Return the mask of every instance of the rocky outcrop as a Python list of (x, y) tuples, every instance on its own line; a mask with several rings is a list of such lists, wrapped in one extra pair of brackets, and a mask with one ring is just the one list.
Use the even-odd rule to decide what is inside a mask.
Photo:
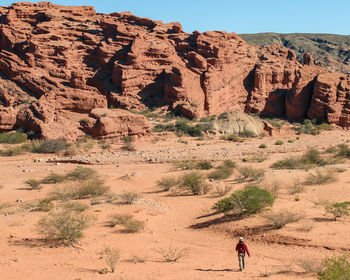
[(151, 131), (150, 126), (147, 120), (144, 116), (130, 113), (130, 112), (123, 110), (111, 110), (103, 108), (96, 108), (91, 111), (88, 117), (80, 121), (81, 126), (83, 131), (91, 135), (96, 138), (100, 139), (113, 138), (119, 138), (123, 136), (147, 136)]
[[(9, 130), (21, 127), (34, 132), (44, 138), (66, 137), (73, 140), (85, 133), (101, 138), (116, 137), (127, 134), (144, 135), (150, 132), (145, 119), (120, 110), (131, 110), (141, 111), (155, 107), (165, 107), (178, 112), (190, 118), (198, 118), (209, 115), (218, 115), (229, 110), (295, 118), (310, 116), (320, 116), (337, 124), (348, 126), (345, 104), (334, 106), (324, 114), (320, 106), (326, 107), (330, 105), (317, 96), (318, 75), (329, 72), (314, 64), (310, 54), (304, 56), (304, 65), (299, 63), (294, 52), (282, 46), (272, 45), (264, 47), (250, 46), (236, 34), (216, 31), (185, 33), (179, 23), (164, 23), (134, 16), (130, 13), (99, 14), (90, 6), (72, 7), (56, 5), (46, 2), (34, 3), (23, 2), (0, 8), (0, 75), (0, 130)], [(94, 111), (113, 107), (119, 110), (106, 112), (110, 117), (97, 116)], [(332, 86), (335, 95), (339, 89)], [(338, 84), (338, 77), (332, 76)]]
[(310, 107), (308, 111), (308, 117), (326, 120), (328, 122), (338, 124), (345, 127), (350, 127), (350, 77), (343, 74), (335, 73), (319, 74), (314, 84), (313, 94)]

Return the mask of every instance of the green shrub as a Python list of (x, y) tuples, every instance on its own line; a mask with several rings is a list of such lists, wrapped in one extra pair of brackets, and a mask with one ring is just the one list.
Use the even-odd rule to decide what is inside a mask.
[(279, 229), (283, 227), (287, 224), (292, 223), (299, 221), (302, 217), (302, 216), (296, 213), (286, 210), (281, 210), (283, 211), (272, 213), (266, 214), (264, 217), (273, 224), (276, 229)]
[(123, 193), (119, 195), (120, 202), (123, 204), (127, 204), (130, 205), (135, 203), (140, 197), (140, 195), (138, 193), (129, 191), (124, 191)]
[(332, 169), (327, 169), (322, 171), (320, 170), (316, 170), (315, 173), (310, 173), (305, 182), (306, 185), (315, 185), (328, 184), (336, 181), (337, 180), (336, 176), (336, 172)]
[(285, 143), (281, 140), (277, 140), (275, 143), (275, 145), (282, 145)]
[(23, 133), (15, 132), (13, 133), (0, 133), (0, 143), (11, 144), (18, 144), (26, 141), (27, 139), (27, 135)]
[(73, 191), (73, 198), (76, 199), (81, 199), (100, 196), (107, 194), (109, 190), (109, 187), (104, 184), (104, 181), (97, 177), (95, 178), (91, 178), (85, 181), (82, 181), (78, 187)]
[(146, 224), (142, 221), (134, 219), (130, 219), (123, 225), (124, 227), (124, 232), (129, 233), (136, 233), (142, 231), (144, 228), (144, 224)]
[(41, 188), (40, 184), (42, 183), (38, 180), (32, 179), (30, 179), (24, 182), (29, 186), (31, 190), (40, 190)]
[(244, 140), (240, 138), (237, 134), (231, 134), (229, 135), (225, 135), (220, 137), (220, 139), (233, 142), (244, 142)]
[(172, 188), (176, 186), (178, 182), (176, 178), (172, 177), (163, 177), (157, 181), (157, 185), (163, 189), (164, 191), (168, 191)]
[(314, 149), (307, 150), (304, 154), (299, 157), (289, 157), (285, 159), (278, 161), (271, 165), (272, 168), (281, 169), (308, 169), (315, 166), (322, 166), (327, 164), (327, 163), (322, 157), (320, 152)]
[(78, 155), (79, 153), (78, 149), (75, 146), (69, 145), (64, 151), (63, 155), (66, 156), (71, 156)]
[(350, 158), (350, 149), (347, 145), (343, 144), (341, 144), (340, 146), (339, 144), (337, 151), (338, 149), (336, 156), (342, 158)]
[(97, 176), (97, 172), (91, 168), (83, 167), (82, 167), (79, 166), (74, 169), (66, 174), (66, 178), (69, 180), (79, 181), (81, 180), (85, 180)]
[(194, 195), (205, 194), (209, 191), (208, 186), (205, 181), (205, 178), (200, 173), (196, 172), (192, 172), (190, 173), (185, 174), (180, 178), (179, 183), (179, 187), (182, 189), (189, 191)]
[(231, 211), (235, 214), (239, 216), (247, 216), (258, 213), (262, 211), (268, 207), (273, 205), (274, 199), (271, 194), (267, 191), (258, 187), (249, 187), (243, 190), (239, 190), (233, 193), (230, 197), (222, 199), (215, 204), (214, 208), (222, 212), (227, 212)]
[(137, 150), (136, 149), (135, 145), (131, 142), (127, 142), (120, 148), (123, 150), (132, 152)]
[(234, 168), (223, 165), (225, 166), (220, 166), (215, 170), (211, 172), (207, 175), (209, 179), (220, 180), (226, 179), (231, 176), (233, 172), (233, 169)]
[(84, 236), (84, 232), (88, 227), (90, 223), (91, 218), (80, 213), (69, 211), (65, 210), (67, 211), (51, 212), (48, 215), (41, 218), (38, 223), (38, 230), (40, 234), (42, 234), (47, 241), (57, 242), (66, 245), (71, 245), (79, 241)]
[(258, 182), (262, 180), (265, 174), (265, 172), (264, 170), (260, 168), (256, 168), (249, 166), (247, 167), (242, 167), (238, 168), (240, 175), (237, 179), (237, 180), (241, 182), (248, 181), (258, 181)]
[(318, 273), (318, 279), (321, 280), (346, 280), (350, 279), (350, 266), (349, 257), (345, 255), (341, 256), (336, 256), (329, 258), (324, 259), (323, 264), (324, 267), (322, 271)]
[(51, 211), (54, 207), (54, 206), (53, 202), (49, 199), (44, 199), (40, 201), (37, 205), (37, 210), (40, 211), (47, 212)]
[(66, 176), (55, 173), (50, 173), (50, 174), (43, 178), (40, 182), (43, 184), (56, 184), (64, 182), (66, 178)]
[(243, 162), (256, 162), (260, 163), (266, 160), (267, 158), (266, 154), (260, 153), (249, 157), (247, 156), (243, 158), (242, 159)]
[(33, 142), (32, 140), (32, 149), (31, 151), (35, 153), (42, 153), (44, 154), (57, 153), (66, 149), (68, 145), (65, 139), (54, 139), (52, 140), (45, 140), (38, 143), (40, 144), (36, 144), (39, 142)]
[(174, 167), (177, 169), (184, 170), (190, 170), (195, 169), (196, 165), (196, 162), (192, 160), (182, 160), (184, 161), (179, 161), (174, 163)]
[(213, 168), (213, 164), (212, 166), (211, 162), (207, 161), (201, 161), (197, 162), (195, 166), (196, 166), (196, 169), (204, 170), (208, 170)]
[(3, 156), (14, 156), (21, 155), (25, 153), (25, 151), (22, 146), (18, 146), (14, 147), (10, 147), (5, 150), (1, 150), (0, 148), (0, 155)]
[(343, 203), (335, 203), (328, 205), (325, 206), (325, 211), (328, 213), (333, 215), (335, 221), (337, 218), (339, 218), (350, 215), (349, 203), (345, 202), (341, 202)]
[(129, 220), (133, 218), (133, 216), (129, 214), (113, 214), (112, 216), (111, 214), (109, 221), (108, 220), (108, 225), (111, 227), (115, 227), (117, 225), (122, 225), (126, 224)]
[(239, 136), (246, 138), (258, 137), (256, 136), (258, 135), (254, 134), (256, 133), (250, 130), (245, 130), (240, 132), (239, 131)]
[(293, 143), (297, 140), (296, 139), (292, 138), (288, 140), (288, 143)]
[(263, 144), (259, 145), (259, 148), (264, 149), (268, 148), (267, 147), (267, 145), (266, 144)]
[(134, 138), (131, 136), (124, 136), (123, 135), (122, 140), (124, 143), (129, 143), (134, 142)]
[(236, 163), (234, 161), (230, 160), (225, 160), (222, 165), (224, 167), (234, 168), (236, 167)]

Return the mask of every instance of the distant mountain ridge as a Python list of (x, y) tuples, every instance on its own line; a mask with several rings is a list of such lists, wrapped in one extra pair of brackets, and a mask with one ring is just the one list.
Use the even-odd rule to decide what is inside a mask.
[(315, 60), (315, 63), (329, 70), (350, 74), (350, 36), (346, 35), (326, 34), (295, 33), (286, 34), (272, 33), (258, 33), (256, 34), (240, 34), (241, 37), (251, 45), (258, 45), (263, 46), (277, 43), (278, 44), (294, 50), (299, 61), (302, 62), (303, 58), (303, 54), (308, 52), (311, 53)]

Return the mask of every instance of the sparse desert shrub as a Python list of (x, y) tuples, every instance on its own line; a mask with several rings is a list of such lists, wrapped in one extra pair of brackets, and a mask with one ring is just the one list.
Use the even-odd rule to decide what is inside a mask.
[(97, 175), (96, 171), (90, 168), (77, 166), (75, 169), (74, 169), (66, 174), (66, 178), (69, 180), (76, 180), (74, 181), (85, 180), (94, 177), (98, 176)]
[(283, 124), (283, 123), (280, 119), (274, 118), (264, 118), (265, 122), (266, 121), (274, 127), (278, 129), (279, 131), (282, 128)]
[(45, 154), (56, 153), (60, 152), (66, 149), (67, 145), (67, 143), (65, 139), (54, 139), (50, 140), (45, 140), (41, 141), (38, 145), (36, 142), (32, 141), (32, 152), (37, 153), (41, 153)]
[(178, 182), (176, 178), (172, 177), (163, 177), (157, 181), (157, 185), (163, 189), (163, 191), (168, 191), (172, 188), (176, 186)]
[(26, 181), (25, 182), (31, 190), (40, 190), (41, 188), (40, 184), (42, 183), (38, 180), (34, 179), (30, 179)]
[(160, 255), (165, 262), (176, 262), (182, 259), (184, 259), (188, 257), (190, 252), (189, 248), (182, 248), (174, 247), (173, 245), (169, 245), (171, 246), (164, 248), (160, 248), (156, 250)]
[(288, 143), (293, 143), (297, 140), (294, 138), (292, 138), (288, 140)]
[(264, 149), (268, 148), (267, 147), (267, 145), (266, 144), (263, 144), (259, 145), (259, 148)]
[(142, 231), (144, 228), (144, 221), (142, 221), (135, 219), (129, 219), (124, 225), (123, 223), (124, 228), (123, 232), (130, 233), (136, 233)]
[(283, 227), (287, 224), (292, 223), (299, 221), (302, 217), (302, 216), (296, 213), (288, 211), (289, 210), (281, 210), (283, 211), (272, 213), (266, 214), (264, 217), (273, 224), (276, 229), (279, 229)]
[(215, 180), (221, 180), (226, 179), (231, 176), (233, 172), (233, 168), (231, 167), (225, 166), (227, 165), (224, 165), (217, 167), (217, 169), (211, 172), (207, 175), (208, 177), (209, 178)]
[(305, 232), (310, 232), (314, 227), (314, 223), (312, 222), (313, 221), (307, 220), (305, 221), (300, 225), (299, 230)]
[(230, 190), (231, 192), (232, 187), (231, 186), (223, 185), (218, 185), (214, 187), (213, 193), (218, 196), (222, 196), (226, 195)]
[(123, 142), (125, 143), (129, 143), (134, 142), (134, 137), (132, 136), (124, 136), (122, 139)]
[(100, 146), (103, 150), (107, 150), (111, 148), (111, 144), (107, 143), (101, 143)]
[(203, 170), (209, 170), (213, 168), (213, 166), (210, 161), (200, 161), (196, 163), (196, 169)]
[(240, 175), (237, 179), (237, 180), (241, 182), (248, 181), (261, 181), (265, 174), (265, 173), (264, 169), (251, 167), (252, 166), (247, 166), (249, 167), (242, 167), (238, 168)]
[(89, 207), (88, 205), (80, 202), (68, 202), (64, 204), (63, 203), (62, 208), (68, 211), (71, 211), (82, 212), (86, 211)]
[(337, 152), (338, 151), (337, 147), (333, 146), (334, 147), (327, 148), (325, 151), (325, 153), (332, 154)]
[(336, 181), (337, 180), (336, 173), (333, 169), (326, 169), (324, 170), (317, 170), (313, 173), (310, 173), (306, 179), (305, 182), (306, 185), (317, 185), (328, 184)]
[(67, 185), (65, 186), (58, 186), (53, 189), (50, 194), (50, 197), (48, 197), (52, 200), (62, 200), (62, 201), (70, 199), (74, 197), (74, 190), (75, 190), (74, 186)]
[(233, 142), (243, 142), (245, 141), (236, 134), (231, 134), (229, 135), (224, 135), (220, 137), (220, 139)]
[(43, 178), (40, 182), (43, 184), (56, 184), (64, 182), (66, 178), (64, 175), (62, 175), (55, 173), (50, 173), (50, 174)]
[(140, 197), (140, 195), (138, 193), (130, 191), (124, 191), (123, 193), (119, 195), (120, 202), (123, 204), (127, 204), (130, 205), (135, 203)]
[(23, 146), (17, 146), (15, 147), (9, 147), (4, 150), (1, 150), (0, 148), (0, 155), (3, 156), (14, 156), (21, 155), (25, 153), (25, 149), (23, 149)]
[(222, 165), (222, 166), (231, 168), (235, 168), (236, 167), (236, 163), (234, 161), (230, 160), (225, 160)]
[(329, 258), (324, 259), (323, 262), (323, 267), (322, 271), (318, 272), (318, 279), (321, 280), (346, 280), (350, 279), (350, 263), (349, 258), (346, 254), (342, 256), (336, 256)]
[(27, 139), (27, 135), (23, 133), (17, 132), (13, 132), (15, 133), (0, 133), (0, 143), (11, 144), (18, 144), (26, 141)]
[(51, 211), (54, 207), (54, 206), (53, 202), (49, 199), (44, 199), (40, 201), (37, 205), (37, 209), (38, 211), (47, 212)]
[(120, 148), (123, 150), (132, 152), (137, 150), (136, 149), (135, 145), (131, 142), (127, 142)]
[(337, 152), (336, 155), (337, 157), (342, 158), (350, 158), (350, 149), (347, 144), (342, 144), (338, 146), (338, 148), (337, 150), (334, 146), (333, 148), (335, 148)]
[(73, 145), (69, 145), (64, 151), (64, 156), (71, 156), (78, 155), (79, 153), (78, 149), (74, 146)]
[(256, 133), (250, 130), (245, 130), (240, 132), (239, 131), (239, 136), (246, 138), (258, 137), (256, 136), (258, 135), (254, 134)]
[(267, 158), (266, 154), (260, 153), (249, 157), (247, 156), (243, 158), (242, 159), (243, 162), (256, 162), (260, 163), (266, 160)]
[(195, 169), (196, 165), (196, 162), (192, 160), (182, 160), (184, 161), (179, 161), (174, 163), (174, 165), (175, 169), (186, 170), (188, 170)]
[(302, 183), (299, 179), (297, 179), (292, 183), (293, 184), (289, 186), (289, 193), (293, 195), (296, 194), (303, 192), (305, 189), (304, 185)]
[(281, 188), (281, 183), (278, 181), (272, 181), (274, 182), (266, 183), (261, 187), (264, 189), (268, 191), (273, 197), (275, 200), (278, 196)]
[(308, 169), (315, 166), (322, 166), (327, 164), (327, 163), (322, 157), (320, 152), (314, 149), (310, 149), (301, 156), (299, 157), (289, 157), (285, 159), (277, 161), (271, 166), (272, 168), (283, 169)]
[(103, 180), (97, 177), (98, 178), (91, 178), (85, 181), (82, 181), (78, 187), (75, 190), (73, 194), (73, 198), (76, 199), (80, 199), (94, 197), (100, 196), (105, 194), (109, 192), (109, 187), (105, 185)]
[(268, 207), (273, 205), (274, 199), (271, 194), (267, 191), (258, 187), (249, 187), (243, 190), (239, 190), (233, 193), (230, 197), (222, 199), (215, 204), (214, 208), (222, 212), (228, 212), (232, 211), (235, 214), (239, 216), (247, 216), (258, 213), (262, 211)]
[(282, 145), (285, 143), (281, 140), (277, 140), (275, 143), (275, 145)]
[(179, 187), (184, 190), (189, 191), (194, 195), (205, 194), (209, 191), (208, 185), (205, 181), (205, 178), (200, 173), (196, 172), (192, 172), (190, 173), (185, 174), (180, 178), (179, 183)]
[(91, 221), (90, 218), (80, 213), (68, 211), (61, 211), (57, 212), (51, 212), (46, 216), (42, 217), (37, 224), (39, 233), (43, 235), (46, 240), (49, 241), (61, 243), (65, 245), (71, 245), (77, 242), (84, 236), (84, 232), (88, 227)]
[(319, 261), (313, 259), (307, 258), (302, 258), (304, 259), (299, 259), (296, 264), (301, 268), (307, 273), (315, 273), (315, 274), (321, 271), (322, 267)]
[(85, 152), (87, 152), (94, 148), (95, 144), (95, 142), (91, 139), (87, 138), (85, 142), (81, 144), (81, 146)]
[(106, 263), (109, 267), (110, 268), (112, 273), (116, 272), (115, 271), (115, 269), (119, 259), (120, 259), (120, 253), (119, 249), (108, 247), (107, 246), (104, 250), (105, 259)]
[(280, 160), (276, 162), (271, 165), (272, 168), (281, 169), (295, 169), (302, 168), (302, 166), (303, 166), (298, 158), (294, 157), (289, 157), (282, 160)]
[(111, 214), (109, 221), (108, 220), (108, 225), (111, 227), (115, 227), (117, 225), (123, 225), (127, 223), (127, 221), (128, 221), (133, 218), (133, 216), (129, 214), (113, 214), (112, 216)]
[(350, 211), (349, 206), (350, 203), (346, 202), (341, 202), (343, 203), (335, 203), (328, 205), (325, 206), (325, 209), (326, 213), (333, 215), (335, 221), (336, 220), (339, 218), (350, 215)]

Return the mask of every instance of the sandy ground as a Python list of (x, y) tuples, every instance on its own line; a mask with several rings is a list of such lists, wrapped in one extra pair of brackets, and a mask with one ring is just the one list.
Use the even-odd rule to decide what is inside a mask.
[[(177, 137), (159, 136), (157, 141), (136, 142), (137, 152), (118, 153), (118, 145), (112, 145), (111, 152), (115, 153), (111, 163), (89, 165), (103, 177), (113, 193), (119, 194), (125, 190), (140, 193), (141, 197), (134, 205), (119, 205), (108, 203), (93, 205), (86, 212), (96, 217), (95, 223), (87, 230), (84, 237), (77, 247), (57, 247), (46, 244), (36, 230), (36, 222), (47, 213), (28, 210), (31, 203), (48, 196), (54, 185), (45, 185), (41, 191), (27, 190), (24, 181), (28, 179), (40, 179), (52, 172), (63, 173), (75, 168), (78, 164), (62, 163), (35, 162), (37, 158), (44, 159), (53, 157), (33, 154), (13, 157), (1, 157), (0, 162), (0, 203), (1, 207), (0, 226), (0, 279), (85, 279), (258, 279), (267, 277), (271, 279), (316, 279), (315, 275), (306, 273), (298, 264), (300, 259), (317, 262), (326, 257), (350, 251), (349, 216), (333, 222), (325, 213), (318, 201), (350, 201), (350, 160), (336, 166), (346, 170), (338, 174), (339, 180), (335, 183), (319, 186), (307, 186), (300, 194), (290, 194), (288, 187), (298, 178), (304, 179), (308, 172), (304, 170), (274, 170), (269, 167), (272, 163), (287, 156), (301, 153), (311, 147), (321, 150), (350, 141), (350, 132), (338, 131), (324, 132), (319, 136), (302, 135), (295, 143), (288, 143), (289, 133), (277, 137), (284, 140), (285, 145), (275, 146), (276, 137), (266, 137), (262, 139), (250, 139), (242, 143), (231, 143), (216, 139), (200, 141), (186, 137), (187, 144), (179, 142)], [(280, 181), (281, 188), (272, 210), (287, 209), (302, 214), (304, 218), (279, 230), (271, 229), (262, 214), (238, 221), (223, 218), (223, 214), (215, 214), (211, 207), (220, 199), (212, 194), (196, 196), (186, 195), (173, 195), (169, 192), (162, 192), (155, 182), (162, 177), (172, 175), (177, 176), (187, 172), (175, 170), (170, 162), (180, 158), (212, 160), (217, 165), (224, 159), (233, 159), (240, 165), (251, 165), (266, 169), (265, 181)], [(116, 213), (128, 213), (145, 222), (145, 228), (141, 233), (129, 234), (121, 232), (119, 227), (111, 228), (106, 225), (110, 215)], [(239, 272), (237, 258), (234, 248), (239, 235), (244, 235), (252, 257), (247, 259), (247, 270)], [(114, 273), (99, 274), (100, 270), (107, 267), (102, 250), (107, 246), (118, 248), (122, 255)], [(157, 251), (171, 247), (187, 250), (188, 256), (175, 263), (166, 263)], [(242, 163), (242, 157), (263, 152), (257, 147), (263, 143), (267, 143), (267, 160), (261, 163)], [(237, 183), (233, 180), (237, 174), (222, 183), (232, 186), (232, 192), (244, 187), (246, 183)], [(305, 223), (313, 224), (310, 232), (300, 231)], [(120, 179), (128, 174), (128, 180)], [(81, 202), (90, 204), (90, 199)], [(95, 153), (102, 153), (97, 148)], [(25, 202), (15, 202), (19, 199)]]

